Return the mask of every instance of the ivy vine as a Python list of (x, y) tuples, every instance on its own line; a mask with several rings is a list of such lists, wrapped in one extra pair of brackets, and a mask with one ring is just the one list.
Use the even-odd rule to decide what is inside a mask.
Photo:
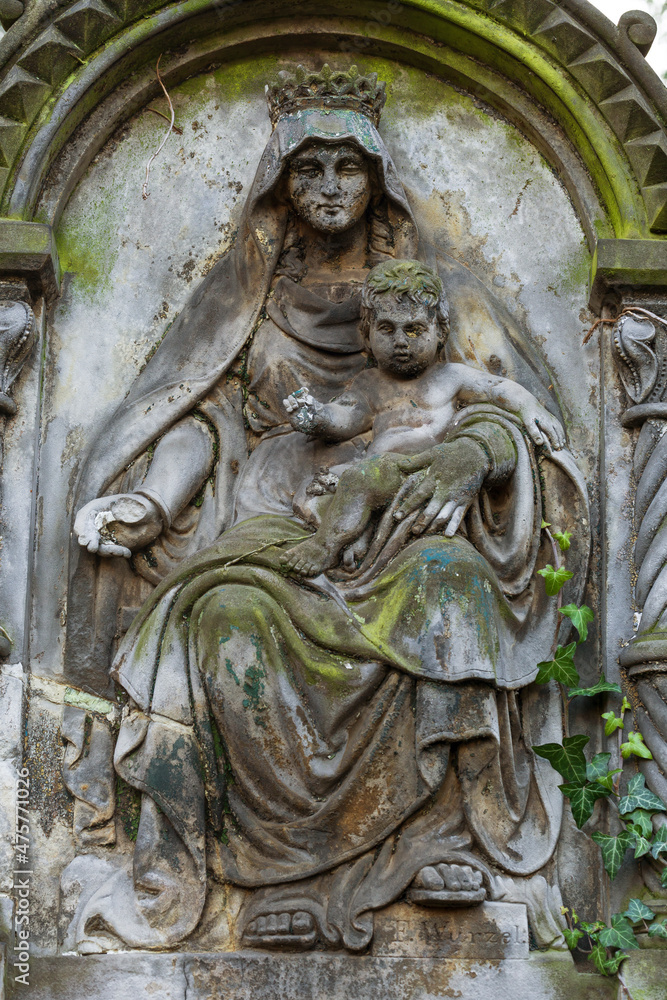
[[(632, 707), (619, 685), (608, 681), (603, 672), (594, 686), (582, 687), (574, 659), (578, 647), (588, 638), (588, 627), (594, 620), (593, 611), (585, 605), (561, 605), (563, 585), (574, 575), (565, 568), (563, 555), (570, 547), (570, 532), (550, 531), (551, 525), (543, 521), (541, 526), (551, 541), (555, 563), (537, 572), (544, 578), (547, 595), (557, 597), (559, 615), (570, 619), (578, 635), (577, 640), (563, 647), (555, 641), (550, 660), (538, 664), (537, 683), (558, 682), (562, 697), (565, 734), (562, 744), (552, 743), (532, 747), (535, 753), (548, 761), (564, 780), (559, 789), (569, 801), (576, 826), (581, 829), (590, 818), (598, 799), (606, 799), (616, 812), (621, 830), (616, 836), (594, 831), (590, 837), (600, 848), (604, 869), (612, 880), (616, 877), (628, 851), (633, 851), (636, 860), (648, 855), (657, 860), (667, 853), (667, 825), (654, 829), (653, 816), (667, 812), (666, 804), (646, 786), (643, 773), (635, 774), (629, 781), (626, 794), (621, 794), (621, 768), (608, 769), (613, 752), (601, 752), (588, 759), (583, 751), (591, 738), (587, 734), (569, 734), (568, 723), (569, 705), (574, 697), (594, 698), (607, 694), (615, 694), (622, 698), (618, 712), (608, 711), (601, 714), (606, 739), (616, 739), (619, 758), (653, 758), (641, 732), (625, 729), (625, 717)], [(641, 899), (631, 899), (626, 910), (612, 915), (610, 923), (583, 921), (570, 908), (561, 908), (568, 925), (563, 933), (569, 949), (584, 951), (603, 975), (617, 975), (628, 998), (630, 994), (621, 972), (621, 965), (630, 951), (639, 948), (637, 937), (640, 933), (667, 940), (667, 918), (660, 919)], [(667, 866), (662, 870), (661, 883), (667, 889)]]

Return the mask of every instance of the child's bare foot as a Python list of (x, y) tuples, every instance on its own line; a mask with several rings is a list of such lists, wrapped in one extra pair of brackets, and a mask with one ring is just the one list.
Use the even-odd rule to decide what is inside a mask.
[(297, 544), (281, 557), (281, 563), (287, 569), (299, 575), (306, 577), (316, 576), (335, 565), (337, 558), (337, 551), (333, 551), (319, 539), (314, 536)]

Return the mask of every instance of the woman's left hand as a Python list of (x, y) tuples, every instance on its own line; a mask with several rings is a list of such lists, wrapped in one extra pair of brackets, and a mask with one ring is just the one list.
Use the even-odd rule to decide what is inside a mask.
[(455, 534), (490, 470), (490, 461), (482, 447), (470, 438), (461, 437), (398, 463), (401, 471), (408, 474), (427, 468), (426, 476), (409, 491), (393, 515), (397, 520), (401, 520), (424, 505), (425, 509), (415, 522), (412, 531), (421, 535), (429, 526), (439, 529), (445, 528), (444, 534), (449, 538)]

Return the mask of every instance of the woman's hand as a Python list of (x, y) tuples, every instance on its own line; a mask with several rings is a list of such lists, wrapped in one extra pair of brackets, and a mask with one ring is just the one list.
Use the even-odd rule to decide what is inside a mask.
[(75, 518), (74, 531), (79, 543), (89, 551), (106, 557), (113, 556), (131, 557), (133, 550), (142, 548), (156, 539), (163, 530), (162, 517), (156, 505), (149, 499), (138, 494), (121, 494), (95, 499), (80, 509)]
[(420, 534), (430, 526), (436, 529), (446, 528), (444, 534), (448, 537), (454, 536), (490, 470), (490, 460), (482, 447), (470, 438), (462, 437), (451, 442), (444, 443), (411, 458), (399, 461), (400, 471), (410, 474), (426, 468), (426, 474), (422, 480), (409, 490), (394, 514), (396, 520), (401, 520), (425, 504), (425, 508), (412, 527), (413, 533)]

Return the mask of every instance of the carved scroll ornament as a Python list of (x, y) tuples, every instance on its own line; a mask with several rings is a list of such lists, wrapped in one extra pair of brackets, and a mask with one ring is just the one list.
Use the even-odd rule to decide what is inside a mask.
[(16, 414), (17, 406), (10, 394), (11, 388), (22, 368), (33, 346), (35, 337), (35, 322), (33, 312), (26, 303), (19, 301), (2, 301), (0, 305), (0, 413), (4, 418)]

